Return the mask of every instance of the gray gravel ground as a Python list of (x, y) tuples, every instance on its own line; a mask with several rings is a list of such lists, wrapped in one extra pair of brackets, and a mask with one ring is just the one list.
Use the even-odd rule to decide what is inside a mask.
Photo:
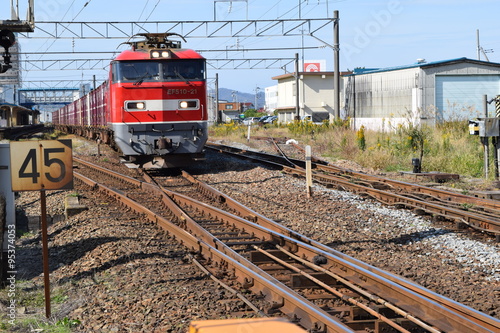
[[(315, 186), (313, 198), (306, 198), (305, 181), (238, 159), (229, 159), (215, 153), (207, 153), (207, 161), (190, 168), (191, 173), (260, 213), (294, 230), (328, 245), (337, 250), (375, 266), (403, 276), (436, 292), (500, 319), (500, 267), (499, 246), (493, 239), (454, 230), (403, 210), (394, 209), (349, 193)], [(97, 194), (78, 185), (72, 192), (54, 191), (47, 198), (50, 216), (62, 214), (64, 196), (76, 192), (81, 196), (81, 203), (90, 206), (89, 210), (50, 227), (51, 243), (51, 277), (54, 289), (65, 295), (65, 300), (54, 308), (55, 318), (79, 319), (82, 323), (76, 330), (88, 332), (103, 331), (186, 332), (190, 320), (224, 318), (228, 305), (223, 299), (230, 297), (190, 263), (185, 250), (170, 239), (159, 229)], [(17, 254), (23, 281), (20, 285), (20, 293), (27, 289), (40, 291), (42, 286), (39, 234), (26, 235), (19, 241)], [(39, 193), (25, 192), (18, 200), (18, 206), (27, 215), (39, 215)], [(105, 150), (106, 157), (89, 156), (96, 148), (91, 144), (80, 142), (74, 152), (88, 155), (87, 159), (107, 163), (109, 168), (115, 168), (116, 156)], [(43, 307), (27, 305), (21, 317), (43, 312)], [(5, 305), (2, 293), (0, 297), (0, 308)]]
[(307, 198), (304, 180), (295, 178), (243, 161), (235, 162), (230, 169), (222, 173), (213, 168), (216, 162), (212, 162), (212, 171), (198, 177), (260, 213), (275, 220), (296, 231), (306, 235), (346, 254), (378, 267), (408, 278), (434, 291), (500, 319), (500, 246), (494, 239), (471, 233), (467, 230), (456, 231), (450, 225), (433, 223), (429, 218), (416, 215), (407, 211), (385, 206), (350, 193), (328, 189), (320, 186), (314, 186), (312, 199)]

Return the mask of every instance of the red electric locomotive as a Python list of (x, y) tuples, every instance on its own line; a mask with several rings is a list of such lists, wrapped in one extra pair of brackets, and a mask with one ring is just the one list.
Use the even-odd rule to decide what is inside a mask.
[(97, 136), (120, 150), (127, 161), (149, 168), (177, 167), (203, 158), (203, 148), (207, 139), (208, 113), (206, 106), (206, 60), (199, 54), (192, 50), (182, 49), (180, 41), (172, 41), (167, 38), (175, 34), (142, 33), (143, 40), (128, 42), (133, 48), (120, 53), (111, 63), (108, 81), (87, 95), (57, 111), (53, 115), (53, 123), (61, 130), (93, 138)]

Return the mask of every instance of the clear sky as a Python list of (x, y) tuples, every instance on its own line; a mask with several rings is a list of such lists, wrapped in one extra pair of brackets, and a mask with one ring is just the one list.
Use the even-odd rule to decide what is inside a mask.
[[(215, 15), (217, 20), (274, 19), (278, 18), (289, 19), (299, 17), (299, 7), (301, 18), (320, 18), (333, 17), (333, 11), (338, 9), (340, 20), (340, 66), (342, 71), (357, 67), (376, 68), (412, 64), (419, 58), (434, 61), (465, 57), (477, 59), (477, 48), (476, 31), (480, 32), (480, 43), (490, 61), (500, 63), (500, 2), (496, 0), (386, 0), (382, 1), (340, 0), (252, 0), (245, 1), (206, 0), (35, 0), (35, 16), (37, 21), (204, 21), (213, 20)], [(286, 51), (269, 51), (238, 53), (230, 53), (230, 57), (280, 57), (293, 58), (296, 52), (306, 60), (326, 59), (327, 70), (333, 70), (333, 51), (330, 47), (301, 51), (300, 46), (313, 47), (324, 45), (321, 41), (308, 36), (299, 37), (233, 38), (189, 39), (183, 46), (198, 50), (224, 50), (238, 46), (249, 49), (277, 47), (297, 48)], [(117, 49), (120, 40), (46, 40), (20, 38), (22, 52), (59, 51), (112, 51)], [(285, 70), (236, 70), (230, 68), (219, 70), (220, 87), (251, 93), (258, 87), (263, 88), (277, 83), (271, 77), (283, 74)], [(105, 70), (98, 71), (31, 71), (22, 75), (25, 81), (43, 78), (72, 79), (90, 78), (95, 74), (99, 78), (105, 78)], [(333, 45), (333, 28), (327, 27), (317, 34), (325, 41)], [(10, 0), (0, 0), (0, 19), (10, 18), (2, 8), (10, 8)], [(208, 58), (224, 58), (227, 52), (207, 52), (204, 56)], [(31, 59), (56, 59), (54, 55), (30, 55)], [(23, 7), (28, 0), (20, 0), (21, 16), (24, 15)], [(208, 76), (214, 79), (216, 70), (209, 70)], [(101, 58), (109, 55), (87, 55), (93, 58)], [(293, 67), (289, 66), (287, 71), (292, 71)]]

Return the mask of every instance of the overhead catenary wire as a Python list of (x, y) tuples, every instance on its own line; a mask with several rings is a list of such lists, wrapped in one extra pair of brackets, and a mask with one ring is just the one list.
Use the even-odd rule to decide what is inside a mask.
[[(296, 47), (277, 48), (270, 46), (272, 47), (262, 48), (257, 48), (223, 49), (216, 50), (212, 49), (200, 50), (195, 51), (202, 53), (206, 52), (219, 53), (217, 56), (213, 56), (210, 58), (219, 58), (223, 59), (228, 57), (221, 57), (221, 53), (231, 52), (234, 54), (241, 54), (245, 57), (247, 52), (255, 50), (264, 51), (281, 51), (285, 52), (289, 50), (295, 50)], [(271, 22), (259, 27), (254, 35), (257, 35), (264, 30), (267, 34), (268, 29), (277, 29), (280, 27), (273, 27)], [(85, 8), (88, 8), (91, 3), (91, 0), (85, 2), (76, 15), (72, 18), (71, 22), (74, 22), (77, 17), (79, 17)], [(149, 13), (146, 20), (153, 16), (153, 14), (158, 12), (157, 9), (160, 4), (161, 0), (157, 0), (154, 6)], [(297, 9), (298, 6), (296, 2), (294, 7), (287, 10), (278, 17), (287, 17)], [(40, 53), (40, 59), (47, 54), (52, 54), (48, 51), (58, 38), (57, 36), (50, 46), (46, 48), (46, 50)], [(151, 2), (147, 0), (147, 4), (142, 9), (140, 17), (144, 17), (147, 12), (148, 14), (148, 7)], [(254, 40), (249, 43), (249, 46), (258, 42), (253, 36), (248, 36), (241, 39), (243, 41), (248, 41), (253, 38)], [(61, 31), (68, 31), (69, 27), (62, 22), (62, 29), (55, 27), (59, 30), (57, 34), (59, 35)], [(282, 0), (278, 1), (278, 2), (271, 4), (271, 10), (280, 4)], [(119, 51), (110, 52), (110, 60), (116, 55)], [(321, 47), (312, 46), (310, 47), (306, 47), (303, 49), (317, 49)], [(319, 4), (313, 3), (315, 9)], [(73, 0), (72, 2), (73, 6), (77, 0)], [(265, 14), (264, 13), (259, 16), (264, 18)], [(135, 24), (140, 28), (141, 23)], [(31, 67), (25, 70), (28, 71), (34, 67)], [(252, 4), (256, 2), (256, 0), (252, 0)], [(65, 12), (66, 17), (69, 10)], [(302, 1), (302, 6), (304, 6), (304, 1)], [(89, 28), (92, 30), (95, 28), (91, 27)], [(111, 30), (115, 27), (111, 26)], [(144, 26), (147, 21), (144, 21)], [(66, 54), (72, 54), (71, 53), (64, 53)], [(73, 52), (76, 54), (79, 52)]]
[[(88, 0), (83, 6), (77, 14), (72, 18), (71, 22), (74, 22), (76, 19), (81, 13), (88, 5), (92, 0)], [(73, 0), (73, 1), (63, 16), (61, 20), (61, 22), (65, 18), (69, 11), (73, 6), (76, 0)], [(47, 47), (46, 46), (45, 50), (49, 50), (54, 44), (56, 41), (56, 39), (54, 39), (51, 44)], [(49, 39), (47, 39), (39, 48), (39, 50), (44, 47), (45, 43), (48, 42)], [(29, 72), (29, 69), (26, 69), (27, 72)], [(67, 29), (66, 26), (65, 29)], [(38, 58), (41, 59), (41, 58), (42, 57)]]
[(148, 21), (151, 16), (155, 11), (155, 10), (160, 2), (162, 0), (158, 0), (154, 7), (151, 11), (147, 18), (146, 17), (145, 21)]
[(139, 16), (138, 21), (140, 21), (144, 12), (146, 8), (149, 3), (150, 0), (147, 0), (147, 1), (144, 6), (142, 10), (140, 15)]
[[(277, 19), (281, 19), (282, 18), (286, 15), (298, 8), (300, 5), (300, 4), (293, 7), (289, 10), (277, 18)], [(261, 32), (264, 29), (266, 29), (272, 25), (273, 23), (271, 22), (261, 28)], [(232, 38), (227, 40), (226, 41), (226, 42), (221, 43), (217, 48), (227, 44), (227, 42), (232, 40)], [(241, 42), (246, 40), (251, 37), (244, 37), (242, 41), (238, 41), (241, 43)], [(271, 9), (278, 5), (281, 1), (282, 0), (279, 0), (277, 4), (271, 8)], [(238, 50), (241, 51), (243, 55), (245, 50), (244, 49), (242, 50)], [(264, 14), (259, 17), (261, 18), (266, 14)]]

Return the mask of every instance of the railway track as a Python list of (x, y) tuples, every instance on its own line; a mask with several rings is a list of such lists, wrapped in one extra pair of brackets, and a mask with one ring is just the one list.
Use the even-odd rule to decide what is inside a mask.
[[(198, 255), (205, 268), (215, 276), (238, 282), (243, 289), (249, 290), (268, 302), (267, 313), (280, 312), (304, 328), (319, 332), (350, 332), (368, 329), (373, 331), (428, 332), (492, 332), (500, 330), (500, 321), (420, 287), (409, 281), (365, 264), (296, 233), (239, 204), (230, 198), (184, 173), (182, 178), (165, 178), (154, 176), (146, 176), (149, 183), (117, 174), (83, 161), (75, 159), (82, 172), (75, 172), (75, 177), (90, 186), (109, 195), (158, 224)], [(89, 178), (108, 179), (99, 183)]]
[[(488, 199), (484, 199), (457, 193), (361, 173), (331, 165), (317, 159), (312, 162), (313, 180), (328, 187), (332, 187), (356, 193), (360, 195), (369, 197), (385, 204), (412, 210), (418, 214), (431, 214), (433, 217), (454, 222), (456, 227), (461, 229), (468, 226), (476, 230), (493, 236), (500, 242), (500, 202)], [(280, 168), (287, 173), (301, 177), (305, 177), (305, 161), (295, 159), (287, 157), (283, 154), (277, 155), (254, 151), (250, 151), (229, 146), (211, 143), (206, 145), (206, 148), (261, 162)], [(279, 146), (275, 144), (276, 148), (280, 151)]]

